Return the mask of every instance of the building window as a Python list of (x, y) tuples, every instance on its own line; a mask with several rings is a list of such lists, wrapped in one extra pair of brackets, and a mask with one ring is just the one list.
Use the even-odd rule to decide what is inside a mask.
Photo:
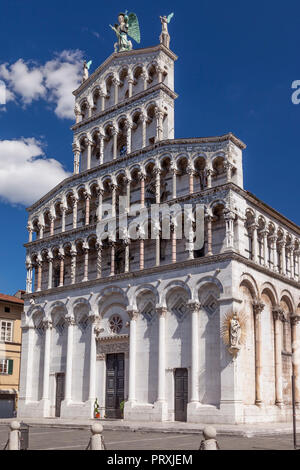
[(5, 313), (10, 313), (10, 307), (5, 307), (4, 309)]
[(2, 320), (1, 323), (1, 341), (4, 342), (12, 342), (13, 324), (13, 322), (11, 321)]
[(121, 330), (123, 326), (123, 322), (121, 317), (118, 315), (112, 315), (112, 316), (109, 321), (110, 328), (113, 333), (118, 334)]
[(9, 359), (0, 359), (0, 374), (12, 375), (13, 371), (13, 360)]

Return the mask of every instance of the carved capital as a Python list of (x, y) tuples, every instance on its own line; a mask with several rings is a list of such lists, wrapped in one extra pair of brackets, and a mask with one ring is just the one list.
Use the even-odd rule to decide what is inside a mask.
[(295, 326), (300, 323), (300, 315), (294, 314), (292, 316), (291, 314), (290, 321), (291, 319), (291, 324)]
[(273, 308), (272, 311), (274, 321), (278, 320), (283, 321), (284, 321), (285, 318), (283, 309), (279, 306), (277, 306)]
[(131, 321), (136, 321), (138, 318), (139, 313), (138, 310), (132, 309), (128, 309), (127, 312)]
[(259, 315), (263, 310), (265, 306), (265, 305), (262, 301), (258, 300), (257, 300), (253, 302), (253, 310), (255, 315)]
[(156, 306), (156, 311), (158, 315), (158, 316), (163, 317), (165, 318), (167, 313), (167, 307), (162, 306), (158, 306), (157, 308)]
[(45, 329), (52, 329), (52, 321), (50, 319), (46, 319), (44, 320), (43, 321), (43, 325)]
[(191, 313), (196, 312), (194, 311), (199, 312), (200, 308), (201, 308), (201, 304), (197, 301), (193, 300), (190, 300), (188, 303), (188, 308), (190, 312)]

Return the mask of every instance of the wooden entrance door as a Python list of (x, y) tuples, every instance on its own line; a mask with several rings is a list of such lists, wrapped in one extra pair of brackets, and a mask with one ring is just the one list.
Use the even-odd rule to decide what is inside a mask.
[(188, 370), (183, 368), (175, 370), (175, 421), (187, 421), (187, 414), (188, 392)]
[(116, 418), (120, 419), (122, 415), (120, 408), (120, 404), (124, 399), (124, 353), (117, 354), (107, 354), (106, 357), (106, 418)]
[(65, 374), (63, 373), (59, 373), (57, 374), (56, 375), (56, 396), (55, 411), (55, 415), (56, 417), (60, 417), (61, 409), (61, 403), (64, 399), (65, 391)]

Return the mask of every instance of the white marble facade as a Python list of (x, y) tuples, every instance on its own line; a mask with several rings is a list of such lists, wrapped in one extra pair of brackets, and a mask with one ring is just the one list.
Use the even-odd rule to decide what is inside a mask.
[[(297, 344), (300, 340), (300, 231), (299, 227), (243, 189), (242, 151), (246, 146), (232, 134), (210, 138), (174, 139), (174, 54), (163, 45), (151, 48), (113, 54), (75, 91), (74, 174), (29, 208), (27, 255), (27, 291), (22, 322), (23, 329), (20, 396), (18, 413), (21, 418), (35, 416), (92, 417), (95, 398), (99, 401), (101, 417), (107, 414), (107, 357), (119, 353), (124, 361), (122, 396), (125, 402), (124, 417), (129, 420), (171, 421), (182, 418), (190, 422), (227, 423), (277, 422), (289, 419), (291, 414), (291, 372), (296, 376), (296, 403), (300, 407), (300, 379), (297, 361)], [(98, 239), (97, 226), (100, 218), (117, 217), (119, 196), (126, 196), (129, 205), (138, 202), (147, 207), (153, 203), (205, 205), (205, 242), (203, 250), (187, 250), (185, 240), (142, 239), (119, 241), (112, 238), (105, 243)], [(244, 341), (236, 358), (230, 354), (221, 333), (226, 315), (234, 310), (243, 316)], [(186, 375), (185, 398), (179, 397), (185, 409), (183, 415), (177, 414), (175, 395), (177, 371)], [(100, 213), (99, 208), (106, 203), (112, 204), (113, 214)], [(58, 395), (59, 374), (63, 374), (64, 390)]]

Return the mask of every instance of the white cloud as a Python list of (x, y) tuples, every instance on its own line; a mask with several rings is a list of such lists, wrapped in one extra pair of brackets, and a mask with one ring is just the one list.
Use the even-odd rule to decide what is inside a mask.
[(74, 116), (74, 97), (72, 93), (80, 84), (82, 76), (82, 69), (83, 53), (78, 50), (65, 50), (56, 55), (54, 59), (47, 62), (43, 65), (39, 65), (20, 59), (12, 65), (7, 64), (7, 63), (0, 65), (0, 76), (6, 84), (6, 101), (10, 101), (20, 99), (22, 104), (26, 106), (32, 103), (34, 100), (43, 99), (47, 102), (55, 103), (55, 114), (60, 118), (65, 118), (72, 119)]
[(72, 93), (80, 84), (82, 75), (82, 55), (81, 51), (64, 51), (53, 60), (46, 63), (43, 70), (44, 70), (45, 84), (49, 92), (49, 100), (56, 104), (55, 112), (59, 118), (74, 118), (74, 97)]
[(70, 174), (64, 170), (63, 166), (56, 159), (50, 159), (45, 157), (41, 142), (33, 138), (22, 138), (18, 140), (6, 140), (0, 141), (0, 198), (10, 203), (16, 204), (29, 205), (37, 200)]

